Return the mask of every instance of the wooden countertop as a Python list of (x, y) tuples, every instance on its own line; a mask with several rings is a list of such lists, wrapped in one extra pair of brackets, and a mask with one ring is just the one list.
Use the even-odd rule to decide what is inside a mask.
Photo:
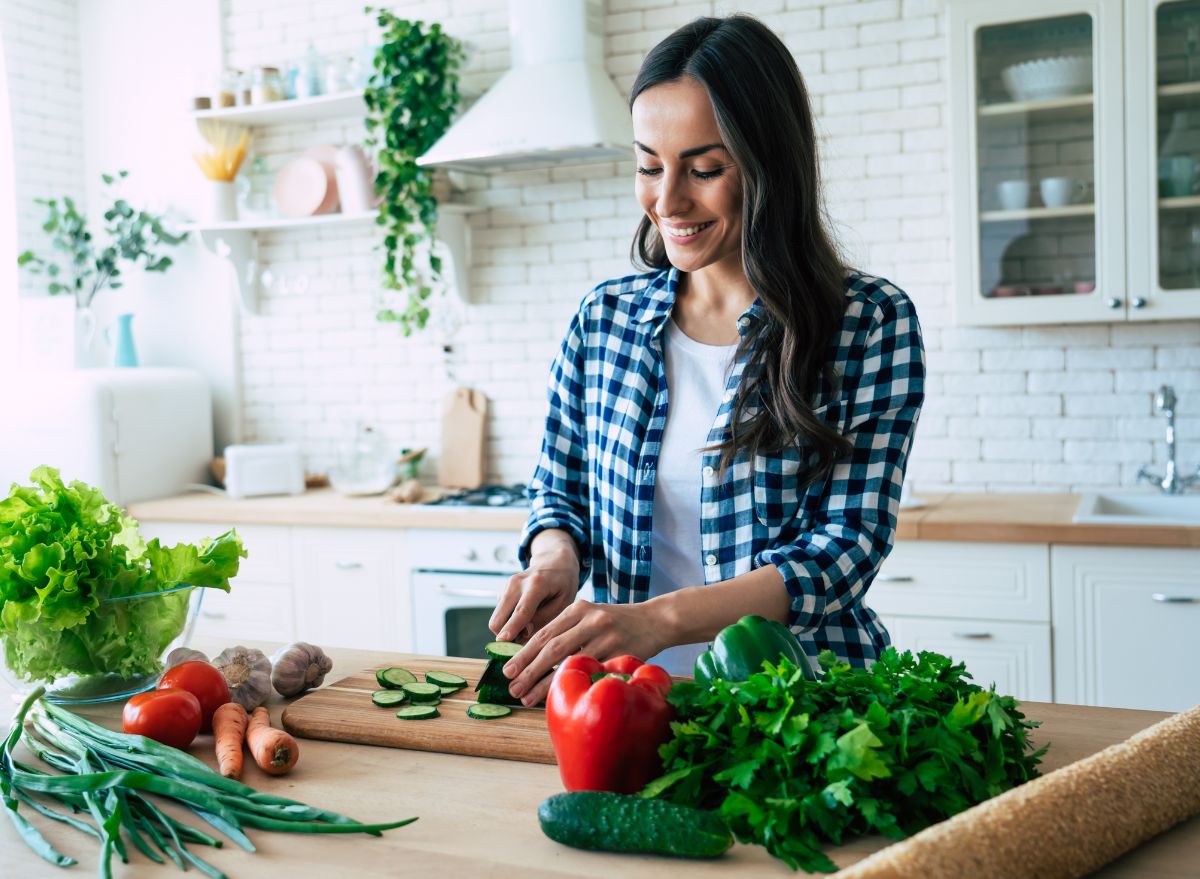
[[(563, 847), (544, 837), (537, 824), (536, 809), (543, 798), (562, 790), (555, 766), (305, 740), (297, 770), (279, 779), (268, 778), (248, 763), (243, 781), (255, 787), (374, 822), (420, 816), (413, 825), (384, 833), (382, 837), (298, 835), (250, 831), (258, 852), (251, 855), (230, 844), (220, 850), (197, 847), (197, 852), (231, 877), (298, 879), (309, 877), (479, 876), (510, 875), (531, 879), (558, 877), (661, 877), (681, 870), (696, 876), (790, 877), (797, 875), (757, 846), (737, 845), (724, 857), (712, 862), (681, 862), (664, 859), (585, 852)], [(1048, 772), (1116, 743), (1169, 715), (1155, 712), (1030, 703), (1023, 705), (1028, 717), (1044, 721), (1036, 739), (1053, 743), (1042, 768)], [(1193, 879), (1200, 859), (1200, 815), (1158, 837), (1093, 875), (1104, 879)], [(38, 859), (18, 838), (9, 820), (0, 821), (0, 875), (36, 879), (62, 879), (62, 870)], [(73, 872), (84, 876), (94, 869), (99, 848), (92, 838), (34, 815), (33, 822), (57, 848), (81, 861)], [(331, 680), (390, 660), (387, 653), (330, 649), (335, 665)], [(131, 847), (129, 865), (113, 864), (118, 879), (177, 876), (174, 865), (153, 865)], [(839, 866), (848, 866), (887, 844), (881, 836), (858, 840), (830, 853)], [(119, 704), (79, 712), (118, 729)], [(202, 737), (191, 747), (194, 755), (213, 765), (210, 737)], [(0, 704), (11, 704), (12, 690), (0, 678)], [(284, 703), (276, 697), (269, 706), (276, 726)], [(211, 654), (225, 645), (201, 642), (193, 645)], [(270, 652), (275, 645), (257, 644)]]
[[(1081, 496), (1074, 494), (1023, 493), (949, 493), (926, 496), (924, 505), (900, 510), (896, 539), (1025, 543), (1052, 543), (1174, 547), (1200, 547), (1200, 526), (1122, 525), (1079, 524), (1071, 521)], [(518, 508), (494, 509), (398, 504), (381, 497), (349, 498), (325, 488), (300, 495), (232, 500), (215, 494), (197, 493), (131, 504), (128, 512), (138, 520), (208, 522), (222, 525), (259, 524), (386, 528), (422, 528), (521, 531), (528, 511)]]

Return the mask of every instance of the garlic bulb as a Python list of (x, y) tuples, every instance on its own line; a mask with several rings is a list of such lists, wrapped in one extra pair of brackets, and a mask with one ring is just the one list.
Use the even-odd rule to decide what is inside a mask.
[(208, 662), (206, 654), (196, 650), (184, 647), (178, 647), (169, 652), (165, 660), (165, 667), (168, 669), (185, 661), (198, 660)]
[(225, 649), (212, 662), (222, 673), (230, 689), (231, 700), (239, 704), (249, 712), (265, 702), (270, 693), (271, 662), (261, 650), (239, 646)]
[(277, 692), (285, 697), (297, 695), (311, 688), (320, 686), (328, 672), (332, 669), (333, 663), (320, 647), (304, 642), (296, 642), (280, 649), (273, 658), (273, 666), (271, 674), (271, 682)]

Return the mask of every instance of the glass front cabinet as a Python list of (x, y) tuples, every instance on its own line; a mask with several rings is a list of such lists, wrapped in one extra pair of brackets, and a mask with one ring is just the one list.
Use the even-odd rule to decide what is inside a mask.
[(963, 325), (990, 325), (1200, 318), (1200, 15), (1200, 0), (951, 0), (949, 10), (956, 320)]

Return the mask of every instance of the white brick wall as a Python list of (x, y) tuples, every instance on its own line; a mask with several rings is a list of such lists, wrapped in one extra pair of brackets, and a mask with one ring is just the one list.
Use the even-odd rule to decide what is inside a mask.
[[(929, 356), (928, 397), (908, 474), (919, 494), (947, 490), (1068, 490), (1129, 485), (1141, 464), (1163, 459), (1162, 422), (1152, 414), (1152, 393), (1162, 382), (1174, 383), (1181, 399), (1178, 427), (1183, 464), (1200, 462), (1200, 321), (1023, 328), (965, 328), (953, 326), (945, 0), (607, 0), (607, 69), (628, 90), (644, 53), (678, 24), (698, 15), (742, 10), (758, 15), (785, 39), (803, 69), (818, 112), (829, 209), (848, 260), (905, 288), (917, 303)], [(489, 479), (506, 483), (527, 480), (540, 440), (546, 370), (577, 301), (598, 281), (629, 271), (629, 243), (639, 215), (632, 196), (632, 162), (520, 172), (471, 182), (462, 199), (483, 208), (473, 216), (473, 286), (449, 355), (437, 330), (407, 340), (373, 320), (379, 263), (365, 230), (278, 233), (263, 239), (263, 253), (279, 281), (265, 297), (261, 314), (243, 319), (245, 414), (251, 440), (298, 439), (316, 466), (329, 462), (358, 417), (379, 424), (397, 445), (432, 448), (421, 475), (435, 475), (441, 398), (457, 381), (479, 387), (492, 401), (488, 427)], [(322, 53), (350, 53), (376, 37), (359, 0), (224, 0), (227, 65), (283, 64), (302, 55), (311, 39)], [(33, 132), (79, 116), (72, 1), (7, 0), (0, 15), (10, 53), (11, 75), (29, 91), (13, 96)], [(438, 21), (467, 44), (466, 89), (485, 90), (509, 64), (506, 0), (406, 0), (389, 4), (399, 15)], [(63, 137), (33, 141), (17, 125), (21, 193), (80, 187), (78, 151)], [(273, 166), (310, 145), (360, 138), (357, 120), (263, 131), (257, 145)], [(39, 49), (47, 30), (56, 34), (51, 63)]]
[[(78, 22), (78, 0), (4, 0), (0, 5), (0, 37), (4, 42), (11, 101), (17, 207), (17, 253), (31, 248), (42, 253), (46, 248), (45, 236), (40, 232), (46, 209), (33, 200), (68, 195), (82, 202), (84, 189), (82, 135), (82, 111)], [(43, 295), (45, 288), (45, 277), (20, 273), (20, 295)]]

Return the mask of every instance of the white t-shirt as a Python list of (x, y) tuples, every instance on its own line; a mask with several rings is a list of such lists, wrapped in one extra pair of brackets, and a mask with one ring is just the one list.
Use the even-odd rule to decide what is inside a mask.
[[(716, 346), (699, 343), (685, 335), (671, 318), (663, 333), (663, 350), (668, 391), (667, 417), (658, 461), (653, 508), (652, 558), (649, 593), (653, 597), (704, 583), (700, 534), (701, 448), (707, 445), (708, 435), (722, 401), (728, 370), (737, 345)], [(669, 647), (650, 660), (674, 674), (691, 676), (696, 658), (708, 648), (706, 642)]]

